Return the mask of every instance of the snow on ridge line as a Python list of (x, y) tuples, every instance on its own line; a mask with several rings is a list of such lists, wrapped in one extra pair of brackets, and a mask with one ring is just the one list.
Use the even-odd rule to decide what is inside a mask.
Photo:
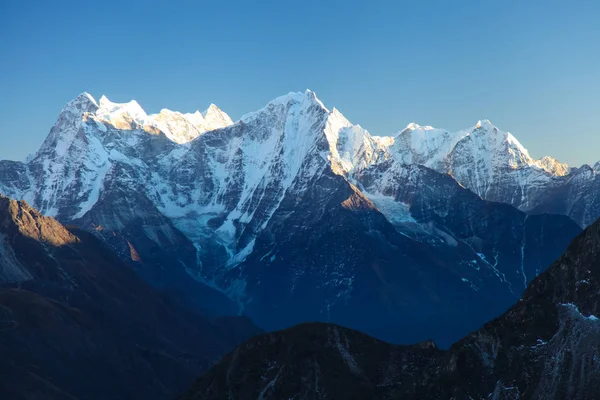
[(498, 128), (488, 119), (480, 120), (472, 127), (454, 132), (429, 126), (422, 126), (413, 122), (407, 125), (404, 129), (393, 135), (393, 140), (398, 140), (407, 145), (403, 152), (409, 152), (411, 156), (405, 155), (403, 159), (406, 163), (406, 157), (411, 159), (415, 156), (420, 159), (425, 159), (429, 161), (416, 162), (435, 169), (438, 164), (448, 159), (459, 144), (463, 147), (468, 146), (467, 139), (471, 142), (472, 151), (477, 155), (475, 151), (479, 147), (481, 153), (479, 158), (484, 158), (481, 150), (486, 150), (489, 155), (495, 156), (500, 161), (499, 157), (504, 157), (509, 166), (516, 169), (525, 166), (541, 170), (555, 176), (563, 176), (569, 173), (570, 169), (568, 165), (548, 156), (538, 159), (534, 159), (516, 137), (509, 132), (502, 131)]
[(290, 92), (287, 94), (277, 97), (269, 102), (263, 107), (256, 111), (250, 112), (243, 115), (238, 121), (246, 122), (263, 112), (265, 112), (271, 107), (279, 105), (285, 105), (293, 101), (298, 103), (313, 102), (329, 113), (329, 109), (317, 98), (316, 93), (310, 90), (311, 89), (307, 89), (303, 92)]
[(596, 316), (591, 314), (587, 316), (582, 313), (579, 309), (576, 304), (572, 303), (561, 303), (559, 304), (567, 309), (568, 309), (581, 319), (589, 321), (596, 321), (594, 322), (600, 321), (600, 319)]
[(233, 124), (232, 119), (212, 102), (203, 114), (198, 110), (193, 113), (182, 113), (164, 108), (158, 113), (148, 115), (135, 99), (125, 103), (117, 103), (110, 101), (104, 94), (97, 103), (93, 96), (85, 91), (67, 104), (61, 113), (71, 114), (78, 118), (88, 112), (87, 116), (99, 124), (106, 124), (122, 130), (131, 130), (140, 127), (148, 127), (162, 130), (170, 140), (179, 144), (187, 143), (201, 134), (212, 130), (224, 128)]
[[(529, 155), (528, 150), (509, 132), (502, 132), (487, 119), (482, 119), (470, 128), (454, 132), (414, 123), (408, 124), (405, 129), (392, 136), (371, 136), (379, 149), (390, 148), (385, 151), (391, 151), (394, 144), (400, 136), (410, 134), (412, 138), (408, 144), (410, 152), (420, 156), (416, 158), (429, 158), (431, 162), (421, 162), (413, 160), (413, 155), (407, 159), (404, 155), (401, 161), (434, 167), (443, 162), (461, 141), (467, 137), (483, 132), (485, 136), (495, 137), (496, 147), (507, 145), (506, 154), (509, 165), (515, 169), (525, 165), (556, 176), (565, 176), (570, 170), (569, 166), (547, 156), (540, 159), (535, 159)], [(212, 103), (204, 112), (184, 113), (163, 109), (160, 113), (147, 115), (140, 105), (134, 100), (127, 103), (112, 103), (105, 95), (100, 98), (99, 105), (89, 93), (84, 92), (76, 98), (89, 102), (97, 108), (95, 114), (103, 123), (107, 123), (121, 129), (133, 129), (131, 121), (141, 126), (150, 126), (162, 130), (170, 140), (179, 144), (187, 143), (207, 131), (224, 128), (234, 124), (233, 120), (225, 113)], [(317, 105), (330, 114), (341, 113), (334, 107), (330, 112), (311, 90), (307, 89), (303, 92), (292, 92), (274, 99), (261, 109), (243, 115), (238, 122), (247, 122), (262, 112), (266, 112), (271, 107), (293, 102)], [(183, 118), (192, 126), (183, 123)], [(168, 112), (171, 116), (165, 117)]]

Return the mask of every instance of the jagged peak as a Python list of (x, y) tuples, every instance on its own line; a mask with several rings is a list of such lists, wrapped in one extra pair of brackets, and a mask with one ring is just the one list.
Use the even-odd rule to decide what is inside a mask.
[(148, 116), (138, 102), (134, 100), (124, 103), (115, 103), (111, 101), (104, 95), (100, 98), (99, 107), (96, 112), (96, 117), (105, 122), (107, 122), (119, 129), (133, 129), (132, 121), (141, 126), (148, 124)]
[(49, 151), (54, 151), (58, 156), (62, 156), (66, 154), (68, 149), (81, 128), (82, 122), (88, 113), (95, 114), (99, 108), (98, 104), (94, 98), (88, 92), (83, 92), (66, 104), (59, 115), (55, 124), (39, 149), (35, 154), (28, 156), (28, 162), (35, 158), (39, 154)]
[(513, 149), (521, 152), (529, 157), (528, 150), (520, 143), (516, 137), (509, 132), (505, 132), (501, 130), (496, 126), (488, 119), (484, 119), (478, 121), (472, 128), (468, 130), (469, 134), (477, 134), (487, 136), (494, 138), (494, 142), (498, 143), (502, 143), (507, 142)]
[(306, 89), (304, 93), (306, 97), (317, 104), (321, 107), (326, 110), (328, 110), (317, 96), (315, 92), (311, 91), (310, 89)]
[[(462, 130), (456, 132), (471, 132), (477, 130), (482, 130), (494, 132), (501, 132), (491, 121), (487, 119), (479, 120), (475, 125), (468, 129)], [(451, 132), (444, 129), (438, 128), (428, 125), (421, 125), (415, 122), (410, 122), (407, 126), (399, 132), (412, 131), (430, 131)]]
[(567, 175), (571, 170), (568, 164), (562, 163), (554, 158), (549, 156), (545, 156), (540, 159), (536, 161), (536, 165), (550, 173), (554, 175), (561, 176)]
[(98, 106), (98, 105), (95, 99), (90, 93), (86, 92), (82, 92), (81, 94), (77, 96), (75, 100), (84, 101), (90, 102), (92, 104)]
[(473, 133), (478, 132), (476, 133), (484, 132), (486, 136), (490, 136), (494, 138), (495, 142), (500, 143), (507, 142), (511, 148), (520, 152), (529, 157), (529, 152), (519, 141), (514, 135), (507, 131), (507, 132), (502, 131), (489, 120), (484, 118), (483, 120), (479, 120), (471, 130)]
[(132, 116), (137, 115), (142, 115), (146, 116), (146, 113), (136, 100), (132, 100), (128, 102), (124, 103), (116, 103), (111, 101), (103, 94), (99, 102), (99, 113), (107, 113), (109, 114), (117, 112), (120, 113), (126, 113)]
[(187, 113), (183, 114), (186, 119), (195, 126), (199, 127), (204, 126), (205, 120), (203, 114), (198, 110), (197, 110), (193, 113)]
[(577, 174), (594, 174), (596, 171), (588, 164), (583, 164), (576, 170)]
[(476, 124), (474, 125), (473, 129), (483, 129), (487, 131), (491, 131), (496, 132), (501, 131), (488, 119), (481, 119), (483, 120), (478, 120)]
[(212, 102), (209, 107), (202, 113), (200, 114), (209, 126), (208, 125), (208, 129), (217, 129), (226, 127), (233, 124), (233, 120), (229, 116), (228, 114), (223, 111), (217, 106)]
[[(213, 103), (211, 103), (208, 108), (201, 113), (205, 118), (208, 114), (217, 113), (223, 113), (223, 111), (217, 106)], [(198, 110), (197, 112), (199, 112)]]
[(114, 104), (104, 95), (102, 95), (99, 101), (100, 106), (102, 107), (106, 107), (111, 104)]
[(322, 109), (326, 113), (330, 112), (318, 98), (314, 92), (308, 89), (303, 92), (289, 92), (288, 94), (280, 96), (268, 102), (266, 106), (257, 111), (245, 114), (240, 119), (241, 121), (246, 122), (254, 118), (255, 116), (265, 112), (269, 109), (276, 106), (292, 104), (293, 103), (299, 104), (306, 108), (316, 105)]
[(271, 105), (282, 104), (287, 104), (291, 102), (304, 103), (313, 103), (318, 105), (328, 112), (329, 111), (318, 98), (315, 93), (309, 89), (307, 89), (303, 92), (290, 92), (286, 95), (280, 96), (274, 99), (267, 104), (267, 106)]
[(524, 166), (537, 166), (536, 161), (530, 156), (529, 152), (519, 141), (516, 137), (509, 132), (504, 132), (499, 129), (487, 119), (478, 121), (467, 136), (478, 137), (486, 143), (485, 148), (498, 154), (505, 154), (502, 159), (508, 162), (508, 165), (515, 169)]
[(529, 152), (513, 134), (507, 131), (502, 131), (487, 119), (477, 121), (477, 124), (469, 131), (467, 136), (479, 132), (484, 131), (483, 137), (489, 137), (494, 146), (499, 149), (503, 149), (508, 146), (509, 165), (517, 168), (524, 165), (541, 169), (552, 175), (559, 176), (564, 176), (570, 172), (570, 167), (566, 164), (560, 162), (552, 157), (546, 156), (539, 159), (534, 159)]
[(83, 92), (67, 103), (63, 108), (62, 113), (67, 112), (75, 114), (81, 114), (85, 112), (94, 112), (98, 108), (98, 104), (92, 95), (87, 92)]
[(409, 131), (419, 130), (430, 131), (436, 129), (431, 126), (428, 125), (424, 126), (418, 124), (414, 122), (412, 122), (408, 124), (402, 131), (404, 131), (411, 130)]
[[(0, 194), (0, 222), (4, 220), (11, 224), (18, 230), (20, 234), (40, 242), (49, 244), (53, 246), (61, 246), (79, 241), (77, 237), (72, 234), (63, 226), (53, 218), (42, 215), (39, 211), (33, 208), (24, 200), (15, 200)], [(7, 222), (2, 224), (6, 226)]]
[(334, 106), (330, 113), (330, 116), (336, 119), (342, 123), (345, 124), (349, 125), (351, 124), (350, 121), (336, 108)]
[(510, 166), (517, 168), (524, 166), (536, 167), (556, 176), (562, 176), (567, 174), (571, 171), (568, 165), (560, 162), (551, 157), (544, 157), (538, 160), (534, 159), (516, 137), (509, 132), (502, 131), (488, 119), (481, 119), (473, 127), (453, 132), (428, 126), (422, 126), (414, 122), (409, 124), (395, 136), (406, 135), (411, 139), (401, 142), (408, 146), (407, 150), (413, 155), (404, 157), (409, 161), (416, 153), (426, 166), (441, 166), (445, 165), (443, 161), (451, 154), (460, 143), (467, 144), (472, 141), (477, 144), (470, 150), (477, 152), (485, 151), (493, 153), (498, 157), (498, 161), (503, 160), (507, 161)]

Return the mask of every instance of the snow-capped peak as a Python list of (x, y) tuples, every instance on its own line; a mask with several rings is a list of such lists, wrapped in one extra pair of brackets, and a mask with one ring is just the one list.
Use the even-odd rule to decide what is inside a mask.
[(101, 107), (105, 108), (109, 106), (110, 105), (115, 104), (111, 102), (110, 101), (105, 95), (102, 95), (99, 101)]
[(117, 103), (110, 101), (104, 94), (97, 103), (91, 95), (84, 92), (65, 106), (62, 113), (72, 116), (66, 119), (75, 119), (82, 120), (83, 114), (87, 112), (91, 114), (91, 118), (101, 125), (108, 125), (120, 130), (142, 129), (148, 132), (156, 133), (157, 129), (163, 132), (167, 138), (177, 143), (187, 143), (205, 132), (230, 126), (234, 123), (229, 116), (212, 103), (204, 113), (197, 111), (193, 113), (184, 114), (166, 109), (162, 109), (160, 113), (148, 115), (142, 108), (137, 101), (133, 100), (125, 103)]
[(545, 170), (554, 175), (558, 176), (562, 176), (567, 175), (570, 171), (570, 167), (566, 163), (562, 163), (557, 160), (549, 156), (545, 156), (540, 159), (535, 161), (536, 165), (540, 168)]
[(99, 116), (102, 114), (110, 115), (123, 114), (128, 114), (133, 117), (136, 116), (147, 117), (146, 113), (135, 99), (125, 103), (115, 103), (110, 101), (107, 97), (103, 95), (100, 99), (99, 104), (99, 109), (96, 114)]
[(494, 131), (492, 130), (498, 131), (498, 128), (492, 124), (490, 120), (486, 119), (482, 119), (484, 120), (478, 120), (474, 127), (475, 129), (482, 128), (487, 130)]
[[(569, 167), (550, 157), (545, 157), (539, 160), (534, 159), (523, 145), (509, 132), (502, 131), (487, 119), (482, 119), (470, 128), (456, 132), (410, 123), (406, 128), (396, 135), (393, 154), (395, 158), (403, 163), (410, 164), (414, 163), (423, 165), (442, 172), (451, 172), (456, 178), (460, 174), (458, 165), (465, 161), (465, 178), (477, 173), (481, 182), (492, 178), (482, 178), (493, 173), (499, 168), (507, 167), (514, 169), (529, 167), (541, 170), (550, 175), (561, 176), (569, 173)], [(477, 161), (477, 166), (472, 164)]]
[(211, 130), (223, 128), (229, 126), (233, 124), (233, 120), (224, 112), (218, 107), (214, 104), (211, 103), (209, 107), (201, 114), (203, 118), (205, 123), (210, 129), (206, 130)]
[(205, 122), (203, 114), (198, 110), (197, 110), (193, 113), (187, 113), (183, 114), (186, 119), (191, 122), (194, 126), (199, 127), (204, 126)]
[(290, 92), (286, 95), (281, 96), (276, 98), (267, 104), (267, 108), (271, 105), (286, 104), (293, 102), (299, 103), (310, 104), (315, 104), (319, 106), (323, 109), (329, 112), (329, 111), (317, 97), (315, 92), (307, 89), (303, 92)]
[[(402, 164), (416, 164), (423, 165), (443, 173), (450, 173), (464, 186), (487, 198), (491, 186), (509, 173), (517, 174), (519, 184), (569, 173), (568, 166), (548, 157), (535, 161), (513, 135), (497, 128), (488, 120), (479, 120), (475, 126), (456, 132), (411, 123), (397, 135), (385, 137), (371, 136), (368, 131), (348, 121), (338, 109), (332, 108), (330, 112), (311, 90), (292, 92), (274, 99), (261, 109), (242, 117), (239, 128), (248, 134), (237, 137), (238, 131), (223, 131), (223, 137), (236, 136), (235, 143), (220, 151), (218, 160), (244, 157), (244, 169), (249, 190), (259, 185), (274, 159), (285, 163), (285, 183), (289, 185), (310, 154), (314, 172), (322, 167), (324, 161), (334, 172), (351, 178), (365, 169), (391, 158)], [(38, 154), (75, 158), (86, 152), (90, 154), (85, 163), (98, 166), (105, 174), (110, 165), (110, 160), (123, 160), (140, 166), (145, 160), (129, 160), (137, 151), (135, 147), (146, 139), (145, 132), (156, 134), (162, 132), (166, 138), (177, 144), (184, 144), (194, 141), (206, 132), (234, 124), (230, 117), (212, 103), (205, 111), (185, 114), (165, 109), (156, 114), (147, 115), (137, 102), (114, 103), (104, 96), (97, 102), (87, 93), (83, 93), (68, 103)], [(171, 165), (173, 160), (181, 159), (183, 154), (193, 159), (195, 146), (193, 142), (187, 146), (164, 146), (174, 151), (165, 165)], [(125, 130), (134, 130), (133, 135), (119, 133)], [(239, 146), (244, 146), (244, 152), (238, 153)], [(229, 158), (222, 158), (222, 154), (231, 154)], [(229, 169), (228, 164), (218, 168)]]
[(99, 101), (99, 113), (107, 113), (107, 114), (119, 112), (120, 113), (126, 113), (141, 114), (146, 115), (145, 111), (141, 107), (137, 101), (133, 100), (126, 103), (116, 103), (112, 102), (104, 95), (102, 95)]
[(332, 117), (336, 118), (341, 123), (344, 125), (350, 126), (351, 124), (349, 120), (335, 107), (334, 106), (330, 113)]
[(488, 120), (479, 120), (468, 135), (477, 135), (484, 138), (488, 144), (484, 146), (488, 152), (493, 151), (503, 154), (509, 166), (513, 168), (519, 168), (525, 166), (532, 167), (543, 170), (552, 175), (559, 176), (567, 175), (570, 169), (568, 165), (560, 162), (553, 158), (546, 156), (538, 160), (534, 159), (526, 148), (520, 143), (516, 137), (509, 132), (504, 132), (500, 130)]
[[(180, 218), (188, 214), (213, 216), (222, 214), (227, 216), (216, 234), (229, 251), (244, 254), (246, 249), (252, 249), (252, 234), (235, 236), (257, 215), (261, 223), (247, 229), (263, 229), (284, 195), (293, 189), (299, 191), (302, 185), (326, 171), (332, 171), (355, 183), (368, 168), (385, 168), (411, 164), (424, 165), (440, 172), (452, 174), (459, 183), (485, 198), (494, 199), (493, 185), (509, 178), (516, 182), (509, 195), (528, 206), (522, 188), (567, 171), (567, 167), (550, 158), (532, 160), (528, 153), (511, 134), (500, 131), (487, 120), (480, 121), (473, 127), (456, 132), (411, 123), (397, 135), (385, 137), (371, 136), (367, 130), (351, 123), (336, 107), (329, 111), (311, 90), (279, 96), (259, 110), (245, 116), (233, 128), (214, 131), (232, 124), (231, 118), (212, 103), (206, 111), (184, 114), (166, 109), (148, 116), (137, 102), (113, 103), (103, 95), (98, 104), (87, 92), (68, 103), (41, 150), (29, 161), (44, 187), (37, 204), (50, 215), (66, 214), (78, 219), (91, 209), (101, 196), (106, 180), (116, 179), (114, 174), (122, 168), (136, 174), (135, 185), (147, 191), (146, 195), (164, 215), (170, 218)], [(198, 225), (183, 222), (178, 228), (197, 238)], [(215, 227), (206, 227), (206, 235), (215, 235)], [(263, 198), (269, 201), (268, 209), (256, 209), (263, 206)], [(80, 208), (65, 205), (77, 201)], [(159, 134), (158, 138), (145, 133)]]
[(206, 116), (210, 113), (216, 113), (221, 112), (221, 111), (218, 106), (217, 106), (213, 103), (211, 103), (207, 109), (204, 112), (200, 113), (204, 116)]
[(64, 106), (55, 124), (46, 138), (44, 142), (36, 154), (29, 157), (30, 160), (34, 158), (39, 154), (49, 152), (53, 153), (60, 157), (65, 155), (79, 131), (86, 116), (95, 113), (98, 109), (98, 105), (94, 98), (87, 92), (83, 92)]
[(67, 113), (79, 115), (85, 112), (93, 112), (99, 107), (96, 101), (88, 92), (83, 92), (75, 98), (67, 103), (63, 108), (61, 114), (66, 112)]
[(535, 160), (530, 156), (528, 151), (511, 133), (501, 131), (488, 120), (480, 120), (466, 136), (464, 140), (459, 141), (454, 148), (452, 158), (462, 158), (466, 153), (477, 159), (481, 157), (490, 161), (485, 164), (490, 174), (496, 167), (505, 166), (515, 169), (527, 166), (533, 166)]
[(148, 123), (161, 131), (172, 141), (176, 143), (183, 144), (195, 139), (202, 133), (206, 131), (204, 128), (204, 121), (201, 115), (195, 120), (200, 123), (197, 125), (191, 121), (189, 117), (179, 112), (172, 111), (168, 109), (163, 109), (157, 114), (153, 114), (148, 117)]
[(275, 107), (295, 104), (299, 104), (303, 108), (307, 108), (312, 105), (316, 105), (328, 114), (330, 112), (317, 97), (313, 91), (308, 89), (304, 92), (290, 92), (286, 95), (280, 96), (272, 100), (264, 107), (254, 112), (247, 113), (240, 118), (240, 121), (245, 122), (252, 120), (262, 113), (267, 112)]
[(425, 131), (435, 129), (431, 126), (422, 126), (414, 122), (412, 122), (408, 124), (401, 132), (407, 130), (425, 130)]
[(139, 104), (135, 100), (125, 103), (112, 103), (104, 94), (100, 99), (98, 110), (96, 112), (96, 117), (103, 121), (108, 123), (119, 129), (134, 129), (136, 124), (142, 126), (148, 123), (148, 117), (146, 113)]
[(84, 92), (80, 94), (76, 99), (79, 99), (83, 101), (88, 102), (93, 105), (97, 107), (98, 107), (98, 105), (96, 101), (92, 95), (86, 92)]

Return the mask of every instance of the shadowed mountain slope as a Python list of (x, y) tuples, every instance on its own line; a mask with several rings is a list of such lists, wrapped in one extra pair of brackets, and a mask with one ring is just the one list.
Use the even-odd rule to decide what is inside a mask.
[(67, 229), (55, 220), (41, 215), (24, 202), (19, 202), (0, 196), (0, 355), (0, 397), (16, 399), (164, 399), (173, 396), (190, 384), (194, 376), (209, 367), (239, 342), (259, 331), (245, 318), (224, 319), (207, 318), (192, 312), (155, 291), (89, 233)]
[(348, 398), (377, 399), (482, 399), (588, 400), (600, 398), (600, 321), (596, 316), (600, 315), (600, 222), (596, 222), (575, 239), (564, 254), (530, 284), (519, 301), (504, 314), (456, 343), (447, 351), (438, 350), (431, 342), (410, 346), (391, 345), (352, 330), (329, 324), (304, 324), (286, 330), (258, 336), (241, 345), (201, 378), (182, 399), (265, 399), (293, 398), (306, 399), (344, 399)]
[[(184, 114), (167, 111), (148, 116), (135, 101), (118, 105), (104, 98), (97, 102), (87, 92), (67, 103), (40, 149), (25, 162), (0, 162), (0, 191), (29, 202), (44, 214), (92, 233), (148, 282), (213, 315), (245, 314), (267, 330), (281, 329), (306, 321), (332, 322), (360, 330), (397, 344), (432, 338), (445, 347), (507, 309), (521, 295), (527, 284), (558, 256), (582, 229), (565, 215), (528, 215), (512, 206), (484, 200), (482, 190), (505, 173), (522, 171), (545, 176), (565, 168), (549, 161), (533, 160), (512, 136), (485, 122), (456, 136), (415, 126), (395, 137), (377, 137), (346, 119), (338, 109), (328, 109), (312, 91), (285, 94), (234, 123), (213, 106), (203, 114)], [(475, 193), (454, 179), (475, 168), (483, 186)], [(440, 167), (448, 164), (443, 151), (453, 143), (451, 171)]]

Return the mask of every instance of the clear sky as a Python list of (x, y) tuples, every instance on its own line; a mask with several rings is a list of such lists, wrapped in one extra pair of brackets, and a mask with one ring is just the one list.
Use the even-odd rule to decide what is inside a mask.
[(336, 107), (350, 119), (378, 135), (392, 134), (411, 122), (456, 130), (474, 125), (478, 119), (489, 119), (500, 128), (512, 132), (535, 157), (550, 155), (574, 165), (600, 160), (600, 1), (463, 1), (459, 0), (435, 1), (286, 1), (96, 1), (56, 1), (0, 0), (0, 159), (21, 159), (38, 148), (65, 103), (85, 90), (97, 98), (104, 94), (115, 103), (135, 98), (149, 114), (164, 108), (187, 112), (206, 108), (212, 101), (234, 118), (257, 109), (276, 96), (310, 87), (328, 107)]

